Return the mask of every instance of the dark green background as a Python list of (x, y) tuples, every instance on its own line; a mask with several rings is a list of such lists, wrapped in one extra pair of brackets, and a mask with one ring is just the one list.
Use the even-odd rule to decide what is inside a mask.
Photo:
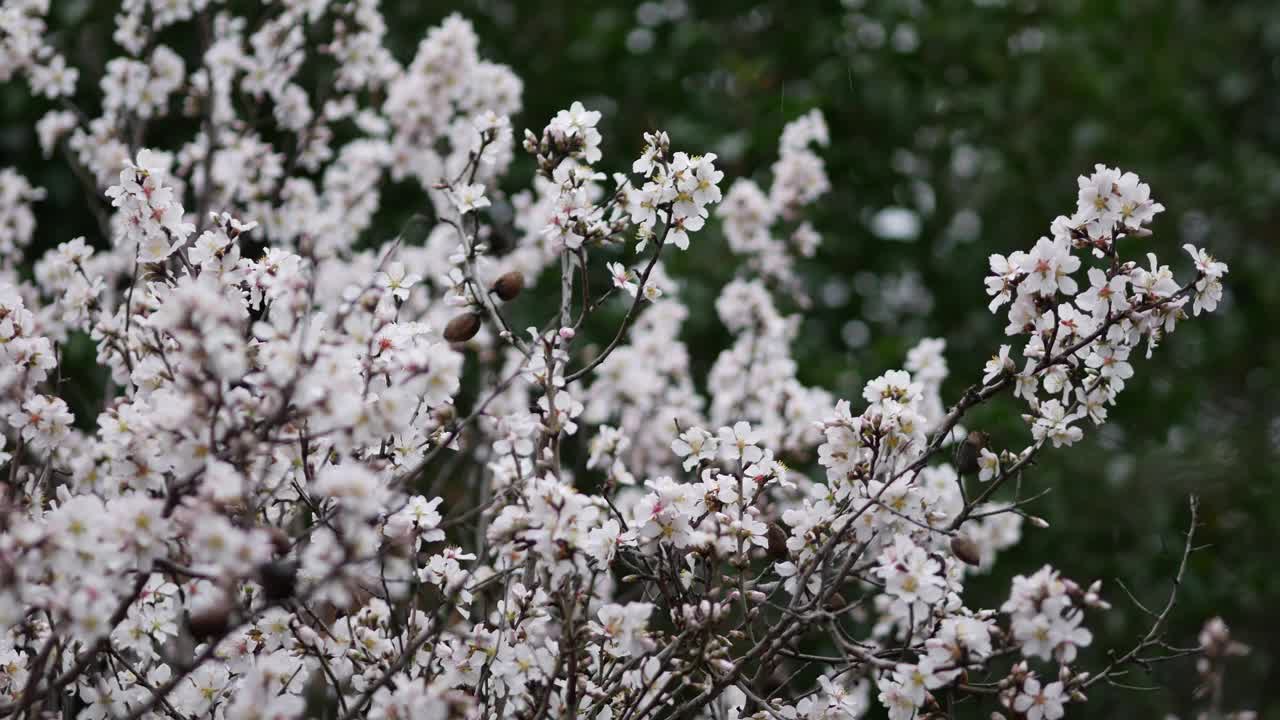
[[(987, 314), (981, 281), (988, 253), (1026, 248), (1075, 203), (1075, 177), (1101, 162), (1138, 172), (1169, 210), (1156, 220), (1149, 247), (1185, 277), (1184, 241), (1205, 246), (1232, 266), (1220, 311), (1184, 324), (1138, 371), (1109, 424), (1076, 449), (1046, 453), (1031, 482), (1054, 489), (1037, 507), (1053, 528), (1028, 532), (1023, 544), (1003, 557), (993, 577), (973, 583), (974, 600), (998, 604), (1011, 573), (1032, 572), (1047, 560), (1078, 580), (1103, 579), (1117, 610), (1093, 624), (1099, 640), (1085, 658), (1101, 666), (1101, 646), (1127, 649), (1144, 629), (1143, 618), (1113, 580), (1121, 577), (1149, 605), (1163, 602), (1182, 542), (1188, 493), (1203, 497), (1203, 550), (1195, 553), (1171, 630), (1175, 643), (1190, 644), (1204, 618), (1220, 613), (1254, 652), (1228, 673), (1228, 705), (1277, 714), (1280, 579), (1275, 571), (1280, 505), (1275, 493), (1280, 424), (1277, 401), (1279, 283), (1275, 282), (1280, 191), (1280, 7), (1272, 0), (921, 1), (652, 3), (476, 0), (445, 8), (386, 2), (394, 54), (406, 63), (425, 29), (455, 9), (476, 22), (484, 57), (510, 64), (525, 81), (524, 111), (513, 124), (536, 129), (575, 98), (603, 112), (605, 163), (622, 170), (639, 151), (644, 129), (665, 128), (679, 149), (717, 151), (728, 177), (753, 175), (766, 184), (782, 124), (813, 107), (823, 109), (833, 141), (824, 152), (834, 189), (811, 215), (825, 239), (817, 257), (801, 265), (820, 302), (808, 312), (796, 352), (803, 380), (855, 398), (863, 381), (902, 362), (905, 350), (923, 336), (946, 336), (953, 374), (945, 398), (954, 399), (1002, 340), (1003, 318)], [(48, 105), (28, 98), (24, 84), (0, 85), (0, 165), (14, 165), (51, 193), (39, 210), (41, 248), (82, 234), (95, 238), (79, 187), (62, 163), (41, 160), (31, 126)], [(102, 61), (111, 54), (108, 3), (56, 1), (54, 17), (59, 43), (82, 68), (79, 101), (93, 106)], [(1188, 712), (1194, 675), (1187, 662), (1127, 681), (1168, 687), (1148, 694), (1100, 687), (1087, 714), (1096, 717), (1160, 717), (1167, 711)], [(700, 234), (671, 267), (687, 281), (682, 294), (693, 308), (707, 308), (732, 271), (713, 230)], [(927, 312), (886, 313), (875, 282), (913, 270), (928, 291)], [(684, 334), (702, 374), (729, 338), (711, 312), (696, 312)], [(888, 205), (920, 211), (922, 232), (911, 242), (884, 240), (872, 233), (871, 216)], [(1005, 445), (1025, 442), (1018, 404), (1006, 397), (972, 418)], [(422, 199), (404, 187), (388, 194), (377, 237), (391, 236)], [(848, 322), (866, 317), (870, 341), (852, 348), (844, 339)], [(511, 187), (527, 179), (530, 168), (521, 164)], [(954, 222), (957, 212), (970, 219), (968, 232)], [(921, 185), (930, 189), (934, 201), (921, 205)]]

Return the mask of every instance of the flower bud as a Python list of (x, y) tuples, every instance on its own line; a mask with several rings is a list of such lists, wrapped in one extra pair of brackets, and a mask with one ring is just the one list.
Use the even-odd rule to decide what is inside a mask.
[(830, 612), (834, 612), (842, 610), (848, 605), (848, 601), (838, 592), (833, 592), (827, 599), (824, 606), (825, 609)]
[(492, 288), (493, 292), (504, 302), (512, 300), (518, 296), (524, 288), (524, 276), (518, 271), (511, 271), (501, 276), (493, 283)]
[(299, 640), (304, 646), (308, 646), (314, 648), (320, 646), (321, 640), (318, 633), (310, 627), (304, 624), (299, 624), (294, 630)]
[(976, 543), (968, 537), (963, 535), (954, 535), (950, 542), (950, 547), (954, 556), (970, 566), (979, 566), (981, 563), (981, 556), (980, 551)]
[(454, 317), (446, 326), (442, 336), (451, 343), (459, 343), (468, 341), (478, 333), (481, 323), (481, 318), (479, 314), (470, 312)]

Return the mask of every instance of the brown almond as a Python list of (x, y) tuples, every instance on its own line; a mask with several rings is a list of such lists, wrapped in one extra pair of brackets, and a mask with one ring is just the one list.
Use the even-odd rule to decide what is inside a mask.
[(478, 333), (481, 323), (481, 316), (475, 313), (468, 312), (453, 318), (446, 326), (442, 335), (448, 342), (459, 343), (468, 341)]
[(966, 536), (960, 535), (954, 535), (950, 541), (950, 545), (953, 555), (965, 563), (972, 566), (978, 566), (981, 562), (981, 558), (979, 549), (974, 541)]
[(279, 602), (292, 597), (296, 589), (298, 565), (293, 562), (276, 561), (263, 564), (258, 568), (259, 580), (262, 586), (265, 598), (269, 601)]
[(787, 546), (787, 534), (780, 525), (774, 523), (769, 526), (767, 537), (768, 541), (768, 553), (771, 558), (778, 561), (783, 561), (789, 558), (789, 550)]
[(503, 275), (496, 280), (492, 287), (493, 291), (502, 301), (506, 302), (512, 300), (518, 296), (524, 288), (524, 276), (518, 271), (512, 271)]
[(989, 435), (981, 431), (975, 430), (970, 432), (957, 449), (957, 471), (963, 475), (970, 475), (979, 471), (979, 459), (981, 452), (987, 445), (989, 441)]
[(189, 629), (193, 637), (198, 640), (202, 640), (210, 638), (219, 638), (226, 633), (230, 625), (231, 608), (229, 603), (224, 600), (219, 600), (210, 606), (193, 613), (189, 617)]

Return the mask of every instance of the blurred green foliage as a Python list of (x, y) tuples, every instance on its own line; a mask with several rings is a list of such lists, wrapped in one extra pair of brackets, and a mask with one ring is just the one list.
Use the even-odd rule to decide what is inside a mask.
[[(729, 178), (747, 175), (766, 181), (783, 123), (814, 107), (823, 109), (833, 141), (824, 152), (834, 188), (812, 216), (825, 241), (817, 257), (802, 266), (818, 302), (808, 311), (796, 352), (803, 380), (855, 398), (862, 381), (901, 363), (906, 350), (923, 336), (946, 336), (953, 373), (946, 398), (956, 397), (1002, 340), (1003, 319), (988, 314), (981, 282), (988, 254), (1026, 248), (1075, 203), (1075, 177), (1102, 162), (1139, 173), (1169, 210), (1156, 220), (1149, 248), (1185, 272), (1184, 241), (1205, 246), (1231, 265), (1225, 302), (1215, 315), (1185, 324), (1139, 370), (1108, 425), (1074, 450), (1046, 453), (1029, 482), (1054, 489), (1034, 509), (1054, 527), (1029, 531), (1021, 546), (1003, 557), (994, 576), (973, 584), (976, 601), (999, 603), (1011, 574), (1032, 572), (1048, 559), (1078, 581), (1101, 578), (1116, 609), (1095, 631), (1099, 638), (1085, 660), (1101, 665), (1101, 647), (1127, 648), (1146, 630), (1146, 618), (1115, 582), (1119, 577), (1147, 605), (1160, 605), (1168, 592), (1187, 523), (1187, 495), (1201, 495), (1203, 528), (1170, 630), (1173, 642), (1191, 645), (1203, 619), (1219, 613), (1255, 652), (1228, 672), (1229, 705), (1257, 709), (1264, 718), (1280, 713), (1280, 625), (1269, 615), (1280, 601), (1278, 462), (1280, 439), (1280, 283), (1273, 278), (1280, 258), (1280, 7), (1272, 0), (900, 0), (684, 2), (470, 0), (456, 3), (385, 2), (396, 57), (407, 62), (426, 28), (455, 10), (475, 21), (485, 57), (511, 65), (527, 84), (517, 128), (538, 128), (575, 98), (604, 113), (605, 159), (622, 170), (641, 148), (643, 130), (664, 128), (678, 148), (716, 151)], [(46, 107), (11, 82), (0, 88), (0, 153), (51, 194), (39, 210), (43, 248), (93, 230), (79, 187), (64, 166), (41, 159), (31, 127)], [(1160, 693), (1097, 688), (1091, 713), (1102, 718), (1188, 714), (1195, 675), (1186, 661), (1131, 674), (1127, 683), (1164, 686)], [(110, 53), (110, 8), (101, 2), (54, 2), (61, 43), (76, 64), (99, 67)], [(673, 264), (690, 307), (707, 309), (733, 270), (713, 233), (707, 233)], [(1027, 434), (1016, 403), (1006, 397), (974, 415), (969, 424), (991, 429), (998, 443), (1020, 448)], [(695, 312), (685, 330), (696, 367), (704, 373), (728, 337), (712, 312)], [(876, 215), (885, 208), (907, 209), (919, 222), (918, 231), (898, 240), (877, 235)], [(391, 236), (415, 209), (413, 193), (393, 193), (380, 217), (378, 237)]]

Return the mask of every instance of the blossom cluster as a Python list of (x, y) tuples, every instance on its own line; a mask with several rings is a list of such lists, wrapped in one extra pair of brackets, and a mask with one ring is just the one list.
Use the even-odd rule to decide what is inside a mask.
[[(1074, 444), (1084, 436), (1079, 421), (1088, 420), (1099, 426), (1134, 372), (1130, 355), (1145, 343), (1147, 356), (1186, 317), (1188, 306), (1195, 315), (1218, 308), (1227, 266), (1191, 244), (1183, 246), (1195, 264), (1196, 277), (1181, 287), (1168, 266), (1160, 264), (1154, 252), (1147, 253), (1148, 266), (1121, 259), (1120, 245), (1138, 243), (1151, 232), (1145, 227), (1164, 207), (1150, 198), (1150, 188), (1135, 175), (1099, 165), (1090, 176), (1080, 176), (1077, 210), (1072, 216), (1060, 216), (1051, 225), (1052, 238), (1041, 237), (1031, 251), (990, 256), (991, 275), (986, 281), (992, 311), (1009, 302), (1007, 334), (1029, 336), (1021, 352), (1022, 368), (1005, 344), (987, 364), (983, 381), (989, 388), (1013, 381), (1015, 394), (1029, 404), (1028, 420), (1038, 447), (1049, 441), (1056, 447)], [(1088, 250), (1103, 264), (1086, 269), (1089, 285), (1084, 290), (1076, 278), (1083, 262), (1074, 252)], [(993, 472), (999, 468), (999, 458), (987, 458)]]
[[(41, 194), (13, 170), (0, 175), (0, 538), (0, 718), (57, 709), (79, 718), (568, 717), (616, 720), (659, 717), (828, 719), (861, 717), (879, 704), (896, 720), (921, 717), (968, 693), (1011, 716), (1055, 720), (1121, 664), (1085, 671), (1093, 617), (1108, 610), (1097, 582), (1084, 589), (1049, 566), (1015, 580), (1001, 608), (970, 607), (965, 585), (1043, 520), (1030, 514), (1020, 477), (1042, 449), (1078, 442), (1085, 418), (1100, 425), (1134, 371), (1129, 356), (1144, 342), (1149, 352), (1187, 316), (1217, 308), (1227, 265), (1190, 246), (1195, 274), (1180, 285), (1152, 253), (1146, 267), (1122, 258), (1162, 208), (1136, 176), (1103, 167), (1080, 181), (1078, 208), (1029, 251), (991, 257), (993, 309), (1009, 303), (1009, 336), (1027, 335), (1020, 364), (1004, 345), (980, 379), (948, 408), (946, 340), (927, 337), (850, 400), (802, 383), (792, 348), (804, 316), (803, 263), (821, 240), (802, 214), (830, 188), (820, 153), (832, 134), (816, 109), (785, 126), (768, 191), (746, 178), (727, 183), (714, 153), (677, 150), (665, 131), (647, 133), (628, 171), (606, 173), (600, 113), (576, 101), (520, 143), (537, 168), (529, 188), (513, 191), (514, 131), (522, 84), (509, 69), (482, 59), (471, 24), (455, 15), (427, 33), (406, 66), (384, 48), (385, 23), (374, 1), (280, 3), (250, 19), (206, 1), (124, 2), (96, 118), (75, 107), (78, 77), (44, 40), (45, 2), (4, 3), (0, 67), (26, 77), (34, 92), (66, 100), (37, 127), (43, 145), (82, 171), (99, 235), (67, 239), (19, 273)], [(699, 378), (681, 334), (692, 308), (661, 254), (689, 248), (693, 234), (744, 259), (713, 308), (732, 341)], [(386, 182), (416, 182), (428, 232), (380, 241), (368, 237)], [(1007, 389), (1029, 406), (1029, 432), (1008, 449), (960, 421)], [(107, 387), (90, 397), (72, 387), (61, 356), (71, 342), (92, 344)], [(153, 32), (182, 23), (213, 29), (194, 58), (155, 42)], [(178, 115), (198, 120), (194, 136), (170, 149), (149, 146), (156, 124)], [(1210, 627), (1201, 641), (1207, 679), (1236, 648)], [(621, 318), (602, 343), (588, 342), (588, 320), (607, 307)], [(304, 88), (307, 66), (337, 64), (322, 100)], [(263, 113), (251, 123), (238, 116), (247, 99)], [(819, 668), (814, 685), (795, 679), (810, 665)]]
[(16, 266), (23, 258), (23, 250), (31, 244), (36, 226), (34, 214), (30, 208), (33, 203), (44, 199), (45, 193), (43, 189), (34, 186), (24, 177), (11, 168), (2, 168), (0, 172), (0, 263), (10, 267)]

